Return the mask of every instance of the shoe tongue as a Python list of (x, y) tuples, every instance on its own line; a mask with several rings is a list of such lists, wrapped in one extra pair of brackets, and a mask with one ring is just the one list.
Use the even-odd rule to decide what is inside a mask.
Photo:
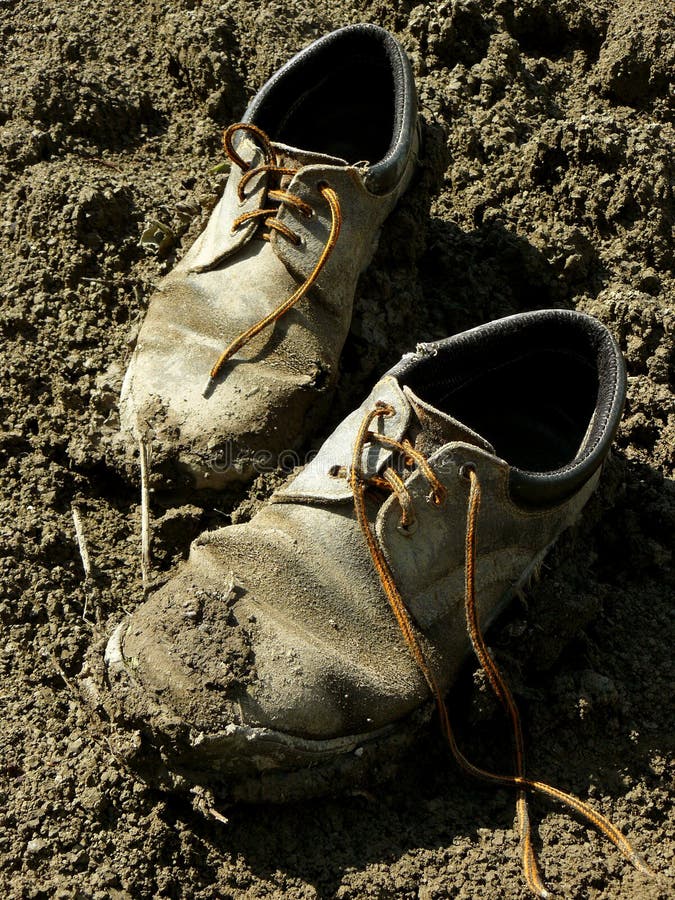
[(410, 404), (413, 414), (413, 419), (409, 431), (409, 436), (415, 448), (421, 451), (427, 457), (448, 443), (459, 442), (471, 444), (494, 454), (495, 450), (487, 440), (464, 424), (419, 398), (408, 386), (404, 386), (403, 391)]

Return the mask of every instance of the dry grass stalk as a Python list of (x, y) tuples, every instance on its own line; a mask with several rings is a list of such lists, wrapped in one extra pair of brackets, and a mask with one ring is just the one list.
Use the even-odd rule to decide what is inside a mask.
[(150, 521), (149, 498), (149, 481), (150, 449), (148, 444), (144, 438), (139, 437), (139, 447), (141, 478), (141, 571), (144, 590), (147, 591), (149, 586), (151, 566), (150, 549)]
[(89, 590), (92, 580), (92, 567), (90, 559), (81, 515), (79, 508), (75, 502), (71, 503), (71, 509), (77, 544), (85, 576), (84, 587), (84, 602), (82, 614), (82, 618), (86, 620), (88, 608), (89, 596)]

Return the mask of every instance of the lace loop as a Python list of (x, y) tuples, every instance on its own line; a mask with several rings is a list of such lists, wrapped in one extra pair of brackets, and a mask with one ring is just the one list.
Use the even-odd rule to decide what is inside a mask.
[[(244, 331), (225, 348), (212, 368), (203, 395), (206, 399), (210, 396), (216, 381), (227, 361), (240, 349), (260, 332), (277, 321), (306, 295), (315, 282), (337, 243), (342, 223), (342, 213), (337, 193), (325, 182), (318, 185), (318, 192), (330, 208), (331, 222), (326, 243), (311, 273), (293, 294), (266, 316)], [(243, 202), (245, 186), (258, 174), (266, 173), (278, 176), (293, 176), (298, 169), (278, 165), (276, 153), (268, 136), (258, 127), (250, 123), (235, 123), (227, 128), (223, 136), (223, 147), (229, 157), (243, 172), (237, 189), (239, 200)], [(270, 240), (271, 232), (277, 232), (296, 246), (302, 245), (302, 238), (277, 218), (277, 208), (268, 207), (245, 212), (233, 220), (232, 231), (253, 220), (260, 219), (269, 230), (260, 236), (265, 240)], [(255, 166), (245, 162), (233, 147), (233, 136), (240, 131), (246, 131), (255, 138), (265, 160), (263, 164)], [(316, 212), (308, 202), (286, 190), (279, 188), (273, 188), (266, 191), (268, 199), (291, 206), (307, 218)]]
[(470, 482), (467, 503), (465, 559), (465, 612), (467, 628), (474, 651), (493, 691), (510, 719), (514, 742), (516, 775), (503, 775), (491, 772), (475, 765), (466, 758), (457, 744), (451, 724), (448, 708), (382, 549), (368, 520), (364, 493), (375, 481), (379, 487), (389, 484), (402, 506), (402, 516), (411, 514), (402, 498), (411, 499), (403, 480), (368, 476), (361, 468), (365, 444), (375, 441), (411, 457), (433, 487), (438, 480), (425, 457), (407, 441), (400, 442), (369, 430), (373, 420), (384, 414), (385, 405), (381, 404), (366, 414), (354, 442), (352, 464), (349, 473), (356, 518), (366, 541), (374, 567), (407, 646), (418, 666), (434, 698), (443, 733), (459, 766), (470, 775), (498, 785), (515, 787), (517, 791), (517, 815), (525, 879), (532, 892), (541, 899), (551, 897), (542, 880), (533, 843), (526, 793), (538, 793), (562, 803), (585, 819), (607, 837), (640, 872), (650, 876), (654, 874), (619, 830), (607, 819), (583, 801), (548, 784), (528, 778), (525, 773), (524, 741), (520, 716), (513, 695), (487, 648), (478, 618), (475, 593), (476, 535), (481, 498), (480, 482), (475, 466), (470, 462), (460, 467), (459, 474)]
[(239, 155), (234, 147), (233, 141), (234, 135), (240, 131), (245, 131), (256, 137), (260, 148), (263, 152), (264, 158), (268, 161), (274, 159), (275, 155), (270, 140), (264, 131), (254, 124), (250, 123), (239, 122), (231, 125), (223, 132), (223, 149), (232, 162), (236, 164), (244, 173), (251, 169), (250, 163), (246, 163)]

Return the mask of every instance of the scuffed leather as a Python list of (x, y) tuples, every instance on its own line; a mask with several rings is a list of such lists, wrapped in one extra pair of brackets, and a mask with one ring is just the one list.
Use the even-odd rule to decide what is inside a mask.
[[(423, 702), (429, 690), (403, 640), (375, 571), (349, 496), (337, 497), (333, 484), (310, 475), (304, 499), (297, 488), (301, 475), (248, 523), (206, 533), (193, 543), (188, 563), (180, 573), (132, 616), (124, 643), (124, 655), (137, 661), (134, 675), (154, 702), (160, 698), (171, 714), (206, 733), (224, 728), (228, 722), (269, 728), (301, 738), (324, 739), (375, 730), (404, 717)], [(427, 503), (429, 485), (419, 470), (406, 479), (418, 521), (417, 531), (407, 537), (397, 528), (401, 512), (393, 495), (379, 507), (369, 501), (370, 517), (405, 602), (420, 629), (420, 638), (442, 691), (451, 684), (469, 649), (464, 618), (464, 544), (469, 483), (461, 474), (463, 464), (472, 462), (479, 474), (483, 495), (478, 521), (477, 598), (482, 625), (486, 628), (501, 608), (509, 591), (525, 578), (563, 528), (574, 521), (598, 481), (599, 469), (575, 496), (555, 507), (536, 511), (519, 508), (508, 495), (509, 464), (471, 442), (454, 441), (440, 446), (429, 461), (449, 492), (442, 509)], [(234, 646), (249, 654), (245, 677), (233, 676), (231, 667), (223, 666), (223, 647)], [(351, 416), (326, 444), (344, 456), (357, 421)], [(408, 407), (404, 393), (388, 379), (379, 384), (357, 416), (384, 393)], [(184, 609), (197, 601), (202, 604), (202, 625), (185, 621)], [(402, 408), (391, 433), (398, 434), (409, 415)], [(222, 599), (223, 585), (236, 584), (227, 602)]]
[[(400, 511), (393, 495), (384, 503), (377, 516), (376, 531), (402, 594), (407, 599), (410, 612), (433, 646), (443, 650), (442, 668), (451, 667), (460, 647), (466, 645), (466, 633), (456, 625), (463, 615), (464, 585), (465, 522), (469, 485), (461, 473), (467, 464), (473, 465), (480, 479), (482, 499), (478, 523), (477, 602), (482, 622), (490, 622), (508, 586), (517, 584), (522, 575), (561, 532), (575, 521), (597, 485), (599, 469), (574, 497), (556, 506), (535, 510), (521, 507), (513, 502), (509, 489), (509, 466), (504, 460), (479, 447), (464, 443), (450, 443), (429, 457), (429, 463), (447, 490), (447, 498), (442, 509), (428, 502), (429, 485), (418, 470), (406, 482), (416, 513), (416, 529), (410, 536), (398, 529)], [(448, 565), (448, 560), (454, 560), (456, 568)]]
[[(307, 278), (325, 245), (330, 229), (330, 209), (318, 190), (321, 184), (326, 184), (336, 191), (344, 213), (339, 240), (317, 281), (318, 288), (347, 277), (351, 283), (353, 271), (360, 274), (374, 254), (382, 224), (395, 205), (400, 194), (398, 189), (382, 195), (372, 194), (364, 184), (364, 170), (356, 167), (330, 167), (314, 165), (305, 167), (293, 177), (288, 190), (311, 205), (317, 214), (308, 219), (287, 203), (282, 204), (277, 218), (301, 237), (301, 244), (297, 247), (275, 233), (272, 242), (280, 257), (299, 278)], [(405, 174), (404, 183), (408, 183), (417, 160), (416, 152)]]
[[(275, 233), (269, 242), (253, 237), (249, 224), (232, 233), (232, 223), (249, 204), (240, 205), (236, 196), (237, 168), (203, 235), (181, 263), (164, 280), (151, 300), (124, 382), (120, 403), (122, 429), (135, 441), (142, 434), (174, 449), (180, 465), (192, 475), (197, 486), (217, 486), (252, 475), (259, 454), (273, 467), (280, 453), (295, 448), (307, 429), (321, 392), (327, 394), (336, 379), (339, 357), (349, 329), (357, 278), (374, 253), (380, 225), (411, 178), (412, 167), (395, 193), (378, 199), (363, 189), (361, 174), (356, 169), (340, 167), (338, 160), (300, 152), (298, 158), (312, 163), (299, 171), (290, 187), (318, 211), (311, 219), (296, 214), (284, 203), (277, 215), (302, 237), (301, 247), (295, 248), (285, 237)], [(229, 342), (288, 298), (313, 269), (327, 239), (329, 227), (325, 203), (314, 187), (320, 181), (328, 182), (338, 191), (344, 223), (335, 250), (312, 291), (274, 326), (263, 330), (228, 363), (211, 396), (201, 396), (212, 365)], [(287, 163), (294, 157), (291, 148), (279, 148)], [(262, 187), (256, 182), (253, 190), (258, 198)]]
[[(327, 440), (312, 461), (308, 463), (292, 481), (278, 490), (272, 498), (272, 502), (289, 502), (295, 500), (315, 500), (319, 502), (347, 501), (353, 495), (348, 480), (344, 475), (351, 465), (355, 438), (366, 414), (373, 409), (378, 400), (391, 405), (396, 413), (391, 417), (383, 417), (372, 423), (372, 431), (379, 428), (379, 432), (399, 442), (407, 430), (410, 420), (410, 407), (395, 379), (388, 377), (380, 381), (359, 408), (349, 415)], [(372, 442), (364, 448), (362, 460), (363, 472), (368, 475), (379, 473), (392, 458), (392, 450)], [(331, 475), (331, 470), (344, 469), (342, 478)]]
[[(543, 311), (488, 325), (450, 341), (421, 347), (383, 377), (363, 404), (326, 441), (315, 466), (302, 471), (247, 523), (207, 532), (193, 543), (187, 564), (128, 619), (118, 654), (124, 685), (115, 682), (123, 717), (170, 740), (175, 722), (191, 734), (207, 737), (225, 735), (217, 750), (223, 756), (240, 753), (240, 743), (227, 744), (227, 729), (232, 726), (271, 730), (299, 750), (293, 765), (302, 765), (302, 741), (378, 734), (379, 729), (402, 722), (429, 697), (429, 689), (398, 627), (357, 519), (348, 480), (328, 476), (333, 465), (349, 466), (358, 430), (378, 399), (394, 406), (396, 414), (372, 424), (395, 439), (411, 439), (447, 490), (442, 506), (429, 501), (431, 486), (420, 468), (400, 470), (414, 513), (415, 528), (402, 528), (399, 497), (368, 490), (365, 499), (366, 516), (387, 560), (396, 586), (417, 627), (419, 640), (441, 692), (449, 688), (469, 650), (464, 611), (465, 545), (469, 492), (466, 465), (474, 466), (482, 489), (476, 528), (476, 597), (482, 628), (487, 628), (513, 591), (525, 585), (558, 535), (576, 519), (595, 488), (613, 436), (616, 393), (623, 392), (623, 374), (605, 361), (605, 350), (613, 360), (614, 344), (605, 327), (576, 314)], [(513, 491), (512, 467), (478, 434), (430, 403), (442, 377), (447, 389), (467, 378), (466, 360), (491, 370), (503, 347), (502, 360), (530, 340), (537, 322), (552, 325), (548, 338), (580, 348), (572, 339), (574, 330), (595, 336), (587, 360), (596, 367), (597, 382), (587, 381), (596, 412), (589, 411), (589, 431), (566, 468), (595, 453), (595, 467), (575, 491), (556, 501), (525, 505)], [(372, 475), (385, 464), (390, 454), (375, 447), (364, 454), (363, 464)], [(497, 332), (500, 342), (483, 344)], [(600, 426), (596, 410), (604, 410)]]
[[(269, 133), (277, 165), (298, 170), (292, 177), (260, 173), (245, 184), (241, 201), (237, 193), (244, 173), (234, 163), (225, 190), (203, 232), (152, 297), (123, 384), (120, 407), (123, 441), (133, 454), (140, 439), (151, 443), (155, 460), (170, 461), (191, 474), (197, 486), (216, 487), (252, 476), (261, 457), (266, 468), (276, 466), (283, 451), (292, 450), (320, 422), (337, 376), (338, 360), (350, 325), (355, 287), (359, 276), (372, 257), (382, 223), (408, 185), (417, 163), (419, 141), (414, 81), (405, 52), (391, 34), (376, 26), (366, 24), (342, 28), (312, 43), (273, 75), (252, 100), (243, 119)], [(390, 145), (383, 160), (358, 162), (283, 144), (283, 120), (322, 78), (330, 61), (348, 59), (351, 46), (367, 56), (376, 51), (391, 72), (392, 122), (377, 119), (378, 133)], [(284, 303), (314, 271), (330, 232), (330, 213), (318, 187), (326, 182), (336, 191), (343, 216), (338, 241), (312, 288), (295, 307), (249, 342), (225, 366), (206, 400), (202, 395), (213, 367), (223, 350), (235, 339)], [(241, 215), (276, 207), (275, 217), (301, 239), (298, 246), (273, 229), (262, 241), (263, 225), (258, 217), (233, 228)], [(240, 129), (233, 137), (238, 155), (254, 168), (265, 162), (264, 154), (250, 133)], [(309, 218), (290, 203), (269, 200), (268, 189), (280, 187), (310, 204), (314, 212)], [(297, 133), (311, 142), (313, 120)], [(342, 121), (348, 123), (352, 108), (346, 95)], [(323, 149), (339, 153), (340, 142)]]

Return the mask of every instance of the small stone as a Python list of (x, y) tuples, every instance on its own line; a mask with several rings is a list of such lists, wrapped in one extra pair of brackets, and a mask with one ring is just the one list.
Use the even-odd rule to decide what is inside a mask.
[(81, 805), (86, 809), (92, 812), (98, 812), (102, 806), (104, 799), (99, 789), (95, 787), (90, 787), (81, 792), (80, 799)]
[(585, 697), (583, 698), (587, 703), (603, 705), (611, 708), (618, 706), (618, 691), (612, 679), (599, 673), (589, 670), (585, 670), (581, 676), (581, 689)]
[(26, 850), (28, 855), (37, 855), (44, 851), (48, 846), (47, 842), (41, 838), (33, 838), (27, 843)]
[(564, 272), (567, 277), (576, 280), (580, 279), (586, 276), (587, 272), (587, 267), (584, 259), (581, 254), (576, 253), (569, 256), (566, 260), (564, 267)]

